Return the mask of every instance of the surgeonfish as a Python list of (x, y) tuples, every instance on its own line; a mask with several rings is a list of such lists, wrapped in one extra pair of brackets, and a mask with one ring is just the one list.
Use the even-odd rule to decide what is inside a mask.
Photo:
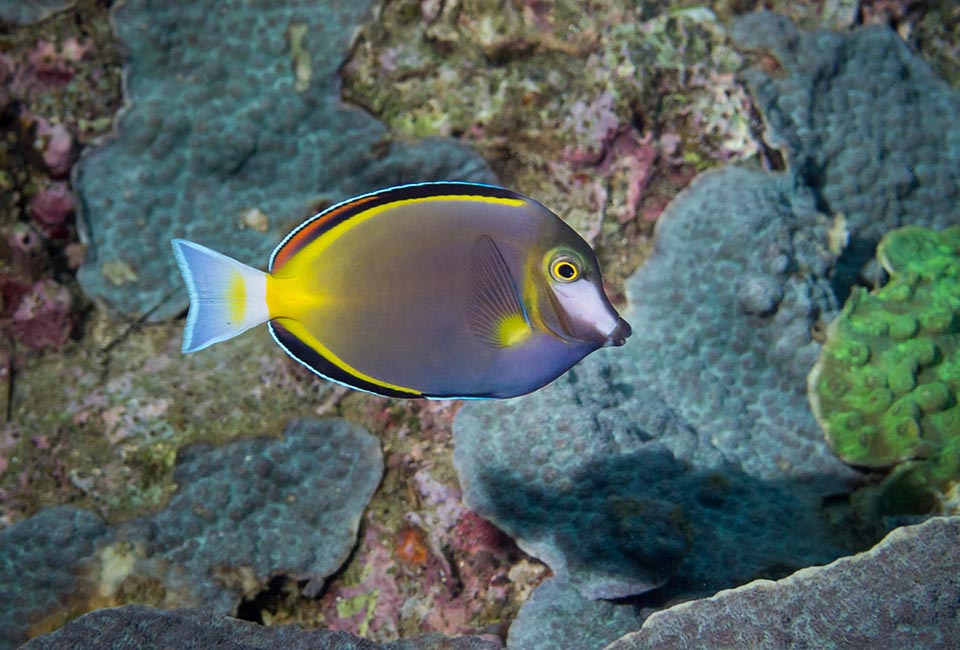
[(567, 224), (537, 201), (501, 187), (461, 182), (430, 182), (387, 188), (338, 203), (305, 221), (282, 240), (270, 257), (265, 273), (184, 238), (171, 241), (190, 299), (182, 347), (185, 353), (198, 351), (266, 322), (272, 337), (287, 354), (322, 377), (356, 389), (390, 397), (447, 399), (506, 398), (528, 393), (548, 384), (599, 347), (622, 345), (632, 331), (604, 294), (597, 258), (587, 243)]

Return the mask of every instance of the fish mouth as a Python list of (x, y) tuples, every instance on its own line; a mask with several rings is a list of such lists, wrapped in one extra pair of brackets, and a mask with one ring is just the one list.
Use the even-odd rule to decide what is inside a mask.
[(618, 317), (616, 325), (611, 332), (607, 335), (604, 347), (618, 347), (624, 345), (627, 339), (632, 333), (632, 327), (622, 317)]

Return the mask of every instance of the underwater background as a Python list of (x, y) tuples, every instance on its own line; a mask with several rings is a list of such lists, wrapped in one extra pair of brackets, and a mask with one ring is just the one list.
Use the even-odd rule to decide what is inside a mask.
[[(588, 1), (542, 0), (127, 0), (0, 0), (0, 613), (0, 647), (99, 648), (210, 646), (229, 648), (609, 648), (960, 647), (960, 12), (953, 0)], [(263, 327), (192, 356), (179, 352), (187, 302), (168, 240), (193, 237), (261, 269), (283, 235), (312, 214), (350, 196), (396, 184), (441, 179), (499, 183), (536, 198), (570, 223), (597, 251), (608, 293), (635, 332), (624, 347), (599, 350), (542, 391), (518, 399), (464, 403), (393, 400), (360, 393), (323, 381), (279, 352)]]

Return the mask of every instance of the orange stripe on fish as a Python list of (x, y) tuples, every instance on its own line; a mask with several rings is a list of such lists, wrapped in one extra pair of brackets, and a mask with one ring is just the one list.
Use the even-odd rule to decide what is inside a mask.
[(287, 238), (277, 249), (271, 262), (270, 271), (275, 273), (300, 250), (332, 225), (333, 221), (340, 220), (364, 205), (378, 200), (378, 195), (366, 195), (345, 203), (336, 205), (326, 211), (322, 212), (303, 224), (291, 234)]

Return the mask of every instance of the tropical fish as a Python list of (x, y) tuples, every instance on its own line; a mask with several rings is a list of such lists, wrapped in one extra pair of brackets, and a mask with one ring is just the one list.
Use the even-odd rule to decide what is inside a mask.
[(299, 225), (273, 250), (266, 274), (196, 243), (174, 238), (172, 245), (189, 294), (190, 304), (183, 339), (183, 352), (195, 352), (265, 322), (276, 342), (293, 358), (324, 378), (362, 391), (402, 398), (506, 398), (531, 392), (554, 380), (598, 347), (622, 345), (631, 332), (603, 291), (597, 259), (588, 244), (568, 225), (537, 201), (501, 187), (461, 182), (432, 182), (398, 186), (366, 194), (336, 204)]

